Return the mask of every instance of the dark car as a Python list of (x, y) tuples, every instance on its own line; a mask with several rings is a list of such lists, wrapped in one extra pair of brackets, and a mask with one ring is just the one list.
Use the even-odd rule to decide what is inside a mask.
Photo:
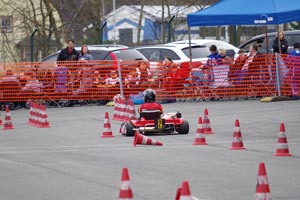
[[(268, 40), (268, 44), (267, 42), (266, 44), (266, 38), (265, 40), (266, 34), (262, 34), (254, 37), (241, 44), (238, 48), (241, 49), (249, 50), (250, 45), (255, 44), (259, 47), (259, 52), (264, 53), (273, 53), (272, 45), (277, 35), (277, 32), (271, 32), (267, 34)], [(288, 42), (289, 47), (288, 48), (288, 52), (290, 52), (293, 48), (294, 43), (296, 42), (300, 42), (300, 30), (295, 30), (297, 31), (285, 31), (285, 37)], [(268, 45), (268, 47), (269, 51), (267, 51), (267, 43)]]

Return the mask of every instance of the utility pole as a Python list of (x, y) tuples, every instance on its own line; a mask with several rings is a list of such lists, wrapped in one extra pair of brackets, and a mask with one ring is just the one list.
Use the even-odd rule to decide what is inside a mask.
[(38, 29), (36, 26), (32, 33), (30, 38), (31, 52), (31, 62), (33, 62), (34, 58), (34, 40), (33, 39), (35, 34), (38, 30)]
[(113, 0), (113, 14), (114, 12), (113, 17), (113, 35), (114, 45), (116, 45), (116, 26), (115, 25), (116, 21), (116, 17), (115, 8), (116, 8), (115, 4), (115, 0)]

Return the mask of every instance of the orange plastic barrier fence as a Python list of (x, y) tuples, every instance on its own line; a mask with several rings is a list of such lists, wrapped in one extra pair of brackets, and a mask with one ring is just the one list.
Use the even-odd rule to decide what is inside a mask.
[(254, 59), (250, 59), (243, 64), (232, 62), (219, 62), (215, 65), (209, 66), (198, 62), (177, 64), (170, 67), (165, 66), (162, 62), (152, 67), (149, 63), (142, 61), (120, 62), (119, 66), (122, 71), (118, 72), (118, 63), (114, 61), (67, 62), (55, 63), (6, 63), (1, 65), (3, 69), (0, 75), (0, 102), (21, 102), (29, 100), (43, 100), (48, 101), (71, 100), (112, 100), (115, 95), (123, 93), (126, 98), (131, 94), (136, 94), (147, 88), (154, 88), (157, 92), (157, 99), (167, 99), (171, 98), (184, 101), (187, 98), (194, 98), (206, 100), (214, 99), (248, 97), (261, 97), (278, 95), (278, 93), (283, 96), (299, 96), (300, 68), (300, 58), (286, 55), (279, 55), (278, 59), (273, 55), (258, 55)]

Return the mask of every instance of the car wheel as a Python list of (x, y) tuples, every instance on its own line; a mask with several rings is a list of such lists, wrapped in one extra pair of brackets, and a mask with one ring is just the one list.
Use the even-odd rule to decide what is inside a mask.
[(179, 127), (178, 133), (181, 134), (188, 134), (189, 132), (189, 125), (188, 121), (184, 120), (183, 122)]
[(130, 123), (126, 123), (124, 124), (125, 128), (125, 136), (134, 136), (135, 132), (133, 129), (134, 128), (132, 124)]

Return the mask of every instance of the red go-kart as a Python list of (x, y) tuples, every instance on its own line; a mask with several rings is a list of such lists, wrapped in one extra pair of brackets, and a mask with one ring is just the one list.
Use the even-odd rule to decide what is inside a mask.
[(136, 131), (140, 133), (145, 135), (149, 133), (153, 133), (174, 134), (188, 134), (189, 130), (189, 125), (188, 121), (184, 120), (179, 112), (175, 113), (170, 113), (162, 114), (161, 111), (157, 110), (153, 110), (151, 111), (144, 111), (140, 113), (141, 117), (137, 120), (131, 120), (128, 122), (122, 124), (120, 129), (120, 133), (126, 136), (134, 136)]

